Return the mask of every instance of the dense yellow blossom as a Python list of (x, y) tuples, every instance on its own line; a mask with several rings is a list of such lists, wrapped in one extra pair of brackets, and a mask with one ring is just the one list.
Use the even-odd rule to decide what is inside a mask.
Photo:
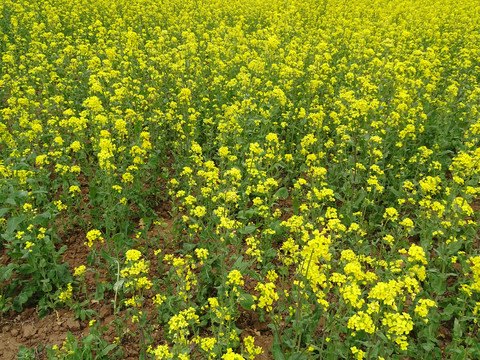
[[(118, 316), (126, 305), (128, 318), (136, 336), (124, 327), (115, 343), (119, 354), (125, 344), (141, 349), (157, 359), (252, 359), (272, 351), (254, 346), (262, 330), (245, 329), (260, 316), (286, 356), (372, 358), (401, 358), (407, 349), (421, 357), (438, 355), (438, 344), (420, 344), (423, 334), (412, 327), (435, 321), (430, 329), (441, 329), (447, 303), (457, 324), (450, 345), (440, 350), (446, 358), (459, 350), (474, 358), (480, 284), (480, 259), (478, 247), (478, 197), (480, 193), (480, 157), (479, 2), (469, 0), (367, 1), (263, 0), (222, 1), (168, 0), (36, 1), (4, 0), (0, 5), (0, 198), (3, 262), (0, 313), (32, 305), (41, 311), (73, 303), (75, 284), (97, 273), (104, 282), (95, 288), (95, 299), (112, 303)], [(67, 268), (77, 233), (85, 234), (84, 244), (92, 249), (84, 265)], [(70, 356), (74, 346), (67, 341), (64, 346), (54, 348), (55, 357)], [(74, 306), (91, 306), (91, 286)], [(154, 341), (143, 336), (152, 329)], [(102, 327), (90, 323), (92, 333)], [(86, 346), (83, 338), (74, 344)]]

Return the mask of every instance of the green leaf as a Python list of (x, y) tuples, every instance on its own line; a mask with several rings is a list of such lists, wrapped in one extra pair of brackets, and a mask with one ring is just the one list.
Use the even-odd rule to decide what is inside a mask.
[(115, 263), (115, 258), (111, 255), (104, 249), (102, 249), (100, 254), (103, 259), (110, 265)]
[(277, 191), (274, 195), (274, 199), (286, 199), (288, 196), (288, 189), (285, 187), (283, 187), (278, 190)]
[(463, 333), (463, 331), (460, 322), (458, 318), (455, 318), (454, 323), (453, 334), (453, 338), (455, 339), (459, 339), (462, 337)]
[(197, 244), (193, 243), (184, 243), (183, 246), (184, 250), (188, 251), (189, 252), (194, 250), (197, 246)]
[(49, 293), (52, 289), (52, 287), (50, 279), (43, 279), (42, 281), (41, 279), (42, 287), (42, 291), (45, 293)]
[(99, 301), (104, 299), (105, 285), (101, 283), (97, 283), (97, 286), (95, 292), (94, 298)]
[(121, 288), (124, 283), (124, 280), (126, 279), (121, 279), (119, 280), (114, 284), (113, 289), (115, 292), (118, 292)]
[(16, 230), (18, 226), (25, 218), (24, 216), (13, 216), (15, 217), (10, 217), (7, 221), (6, 233), (12, 233)]
[(25, 287), (20, 293), (20, 294), (16, 296), (13, 302), (12, 306), (15, 311), (20, 312), (23, 310), (23, 306), (30, 298), (34, 292), (34, 288), (30, 287)]
[(295, 351), (289, 357), (290, 359), (299, 360), (307, 360), (308, 358), (308, 357), (305, 352), (301, 352)]
[(6, 199), (5, 202), (5, 203), (13, 206), (17, 206), (17, 203), (14, 197), (10, 197)]
[(85, 347), (89, 348), (95, 339), (95, 336), (93, 334), (89, 334), (89, 335), (85, 337), (82, 339), (82, 343), (83, 343)]
[(435, 344), (431, 342), (429, 342), (421, 344), (422, 348), (427, 352), (428, 352), (432, 351), (435, 347)]
[(34, 223), (41, 226), (46, 227), (47, 227), (49, 222), (52, 217), (52, 216), (51, 212), (47, 210), (41, 214), (37, 215), (34, 220)]
[(443, 321), (447, 321), (451, 319), (454, 314), (458, 311), (458, 306), (452, 304), (448, 304), (443, 310), (441, 314), (441, 320)]
[(59, 279), (61, 284), (66, 284), (72, 282), (73, 278), (71, 274), (68, 270), (69, 263), (64, 263), (60, 265), (57, 265), (56, 269), (58, 278)]
[(251, 219), (253, 217), (258, 214), (258, 210), (256, 209), (249, 209), (247, 210), (242, 210), (238, 212), (237, 217), (238, 219), (243, 220)]
[(28, 264), (24, 264), (20, 266), (17, 271), (21, 274), (23, 275), (27, 275), (32, 273), (35, 272), (35, 268)]
[(272, 223), (271, 223), (269, 227), (273, 230), (275, 231), (275, 235), (277, 236), (281, 235), (285, 232), (282, 226), (281, 225), (282, 221), (281, 220), (277, 220)]
[(437, 295), (441, 295), (441, 294), (445, 293), (446, 289), (447, 286), (445, 277), (443, 274), (435, 273), (431, 273), (429, 277), (431, 287)]
[(274, 340), (274, 342), (271, 350), (274, 360), (285, 360), (285, 356), (282, 351), (280, 344), (280, 342), (277, 335), (275, 335)]
[(111, 344), (109, 345), (105, 348), (103, 350), (100, 355), (101, 356), (105, 356), (118, 345), (115, 344)]
[(0, 281), (8, 281), (11, 277), (16, 266), (15, 264), (11, 263), (10, 262), (7, 266), (1, 267), (0, 268)]
[(10, 208), (1, 208), (0, 211), (0, 216), (1, 218), (5, 217), (5, 216), (10, 210)]
[(297, 214), (299, 209), (300, 204), (299, 203), (299, 202), (297, 198), (294, 198), (292, 203), (293, 207), (293, 210), (294, 214)]
[(85, 309), (80, 309), (79, 312), (77, 312), (76, 316), (82, 321), (84, 321), (86, 317), (86, 314)]
[[(47, 262), (45, 258), (41, 258), (39, 262), (38, 263), (37, 268), (46, 268), (47, 266)], [(55, 275), (49, 275), (49, 277), (53, 277)], [(53, 270), (55, 269), (50, 269)], [(53, 272), (52, 274), (54, 274)]]
[(264, 257), (267, 261), (271, 261), (273, 259), (277, 256), (277, 250), (273, 248), (268, 248), (264, 253)]
[(250, 234), (254, 232), (257, 229), (256, 226), (252, 225), (247, 225), (249, 226), (246, 226), (242, 229), (239, 230), (239, 233), (244, 235), (246, 234)]
[(252, 295), (247, 293), (243, 291), (240, 292), (239, 302), (241, 307), (245, 310), (251, 310), (253, 305), (255, 304), (254, 299)]
[(61, 255), (62, 254), (67, 250), (67, 246), (65, 245), (63, 246), (58, 250), (57, 255)]
[(28, 196), (28, 192), (24, 190), (21, 190), (19, 191), (15, 194), (17, 198), (22, 199), (26, 199)]
[[(31, 194), (31, 195), (42, 194), (48, 194), (48, 191), (44, 190), (34, 190), (36, 191), (32, 191)], [(28, 193), (27, 191), (27, 195), (28, 197)]]
[(232, 267), (232, 269), (235, 269), (239, 271), (243, 274), (248, 267), (249, 265), (249, 263), (243, 261), (244, 257), (239, 255)]

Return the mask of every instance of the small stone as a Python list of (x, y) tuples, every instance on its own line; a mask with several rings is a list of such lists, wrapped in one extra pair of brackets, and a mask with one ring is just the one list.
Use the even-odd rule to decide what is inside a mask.
[(13, 329), (12, 329), (10, 333), (12, 337), (17, 337), (19, 333), (19, 330), (15, 328)]
[(111, 310), (112, 310), (111, 306), (107, 305), (105, 305), (101, 307), (99, 312), (100, 318), (105, 318), (111, 314)]
[(112, 315), (108, 316), (108, 317), (104, 319), (104, 323), (106, 324), (110, 324), (115, 320), (115, 316), (113, 315)]
[(29, 338), (33, 337), (37, 332), (33, 325), (25, 325), (23, 328), (23, 337), (28, 339)]
[(70, 330), (72, 331), (76, 331), (80, 330), (81, 326), (80, 327), (80, 322), (77, 320), (72, 320), (70, 319), (65, 322), (65, 326)]

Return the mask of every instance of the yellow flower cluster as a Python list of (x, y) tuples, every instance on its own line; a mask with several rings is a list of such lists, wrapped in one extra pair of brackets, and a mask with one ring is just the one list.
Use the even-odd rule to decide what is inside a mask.
[(272, 311), (274, 301), (278, 300), (279, 296), (275, 289), (275, 283), (269, 282), (264, 284), (262, 283), (258, 283), (255, 288), (261, 295), (252, 297), (257, 301), (257, 305), (252, 305), (252, 309), (256, 309), (257, 306), (262, 309), (264, 309), (268, 312)]
[(87, 240), (84, 244), (90, 248), (91, 248), (94, 246), (94, 242), (97, 241), (104, 242), (104, 238), (103, 238), (101, 233), (99, 230), (93, 229), (95, 230), (90, 230), (86, 235)]
[(182, 343), (186, 343), (187, 337), (190, 333), (188, 329), (191, 323), (199, 323), (199, 316), (195, 314), (195, 309), (189, 308), (181, 311), (178, 315), (175, 315), (168, 321), (169, 333), (173, 335), (173, 339), (177, 342)]
[(67, 289), (61, 292), (58, 298), (61, 302), (65, 302), (70, 299), (71, 299), (73, 290), (71, 283), (70, 283), (68, 284), (67, 285)]
[[(478, 253), (478, 197), (480, 193), (480, 107), (478, 2), (435, 0), (350, 1), (280, 0), (205, 1), (103, 0), (98, 2), (3, 0), (2, 5), (0, 80), (0, 188), (5, 249), (13, 249), (11, 260), (21, 271), (42, 264), (43, 248), (63, 239), (64, 220), (87, 231), (85, 245), (93, 249), (116, 240), (115, 256), (127, 249), (120, 273), (129, 296), (121, 301), (133, 309), (142, 307), (145, 292), (162, 313), (168, 307), (168, 333), (149, 353), (159, 359), (194, 358), (192, 339), (205, 356), (218, 359), (252, 359), (261, 353), (253, 337), (244, 337), (242, 347), (237, 329), (233, 329), (239, 309), (254, 298), (253, 308), (287, 333), (301, 322), (295, 315), (333, 323), (331, 327), (308, 325), (300, 331), (323, 331), (329, 340), (334, 327), (351, 357), (361, 359), (369, 356), (370, 339), (395, 345), (389, 356), (398, 357), (416, 340), (412, 328), (435, 318), (428, 315), (448, 296), (432, 290), (436, 273), (457, 275), (452, 293), (465, 305), (458, 317), (479, 313), (475, 297), (480, 290), (480, 257)], [(321, 352), (330, 346), (311, 334), (300, 334), (284, 343), (300, 352), (305, 338), (312, 357), (329, 357)], [(174, 237), (158, 268), (165, 270), (158, 279), (151, 274), (148, 251), (159, 248), (157, 234)], [(171, 205), (172, 225), (151, 229), (146, 219), (161, 212), (160, 200)], [(208, 337), (200, 338), (195, 309), (203, 309), (209, 322)], [(58, 291), (62, 303), (72, 298), (72, 284)], [(168, 286), (172, 293), (151, 295), (147, 290)], [(260, 280), (250, 295), (247, 273)], [(141, 217), (142, 236), (129, 237)], [(223, 289), (207, 300), (202, 289)], [(80, 280), (87, 269), (82, 264), (73, 271)], [(140, 326), (140, 310), (131, 319)], [(476, 334), (461, 321), (465, 333)], [(37, 231), (31, 223), (46, 226)], [(455, 345), (466, 349), (467, 341)]]
[(132, 287), (135, 289), (140, 290), (146, 289), (147, 290), (151, 288), (153, 284), (148, 278), (149, 266), (149, 262), (141, 258), (142, 255), (140, 251), (133, 249), (131, 249), (126, 252), (126, 258), (125, 263), (126, 267), (121, 270), (120, 274), (125, 280), (125, 287), (128, 289)]

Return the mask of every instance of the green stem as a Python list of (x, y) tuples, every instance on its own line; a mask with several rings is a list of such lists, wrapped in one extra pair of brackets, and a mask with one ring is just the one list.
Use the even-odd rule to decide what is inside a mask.
[[(296, 319), (295, 323), (297, 328), (297, 332), (295, 340), (296, 347), (296, 351), (300, 350), (301, 341), (301, 337), (303, 333), (303, 328), (299, 327), (299, 322), (301, 317), (303, 294), (300, 288), (299, 292), (299, 296), (297, 309), (296, 314)], [(308, 279), (308, 275), (309, 269), (313, 255), (313, 249), (308, 260), (308, 261), (305, 278)]]
[[(118, 287), (115, 291), (114, 304), (114, 314), (116, 314), (116, 307), (117, 301)], [(116, 259), (117, 267), (117, 277), (116, 282), (118, 283), (120, 275), (120, 264)]]

